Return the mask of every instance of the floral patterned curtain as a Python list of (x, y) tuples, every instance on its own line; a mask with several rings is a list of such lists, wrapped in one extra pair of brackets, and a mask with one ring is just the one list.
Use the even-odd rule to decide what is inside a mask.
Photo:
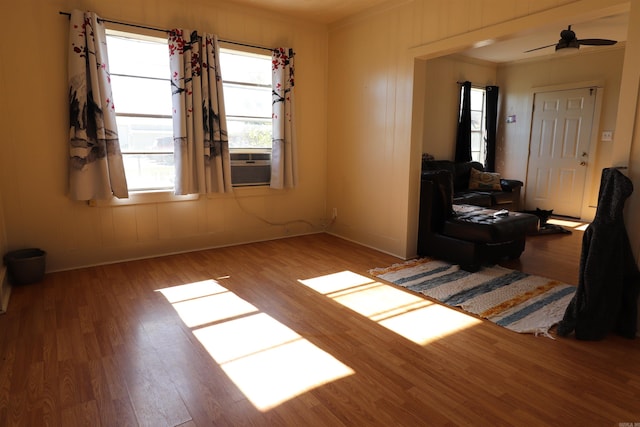
[(272, 121), (273, 131), (271, 171), (270, 187), (275, 189), (292, 188), (296, 186), (298, 178), (296, 159), (296, 143), (294, 113), (294, 50), (287, 48), (278, 48), (273, 50), (272, 57), (272, 76), (273, 114)]
[(115, 119), (115, 113), (110, 81), (105, 33), (105, 28), (95, 13), (75, 10), (71, 13), (70, 24), (70, 52), (68, 61), (69, 83), (70, 135), (69, 144), (70, 152), (69, 163), (70, 197), (75, 200), (104, 200), (113, 197), (128, 198), (128, 190)]
[(231, 176), (227, 129), (219, 61), (219, 48), (217, 36), (208, 34), (200, 35), (195, 31), (175, 29), (170, 32), (169, 41), (173, 111), (174, 152), (176, 173), (175, 194), (181, 195), (232, 192)]

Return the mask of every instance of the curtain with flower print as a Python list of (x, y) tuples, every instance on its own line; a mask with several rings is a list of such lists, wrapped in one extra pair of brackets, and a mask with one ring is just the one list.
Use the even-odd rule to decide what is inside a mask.
[(74, 200), (105, 200), (113, 197), (128, 198), (128, 189), (116, 126), (114, 105), (111, 89), (105, 31), (104, 26), (95, 13), (73, 10), (70, 19), (70, 52), (68, 60), (69, 110), (70, 127), (69, 132), (69, 197)]
[(175, 29), (169, 33), (169, 46), (172, 94), (175, 167), (176, 172), (175, 191), (177, 195), (232, 192), (229, 148), (219, 60), (219, 48), (217, 36), (208, 34), (200, 35), (195, 31)]
[(297, 185), (298, 175), (296, 160), (296, 137), (294, 115), (294, 50), (287, 48), (278, 48), (273, 50), (272, 57), (272, 94), (273, 98), (272, 127), (273, 131), (270, 187), (275, 189), (292, 188)]

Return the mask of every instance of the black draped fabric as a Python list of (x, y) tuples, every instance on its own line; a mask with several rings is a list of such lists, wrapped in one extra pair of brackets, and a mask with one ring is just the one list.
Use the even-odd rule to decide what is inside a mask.
[(455, 157), (455, 162), (467, 162), (472, 160), (471, 151), (471, 103), (470, 99), (471, 95), (471, 82), (467, 81), (462, 84), (461, 97), (462, 97), (461, 102), (462, 107), (460, 112), (457, 131), (457, 135)]
[(624, 203), (634, 190), (631, 180), (615, 168), (606, 168), (602, 173), (597, 210), (594, 220), (584, 232), (580, 263), (578, 291), (567, 307), (564, 317), (558, 327), (558, 334), (565, 337), (575, 330), (575, 338), (583, 340), (601, 340), (609, 333), (613, 332), (628, 338), (635, 338), (637, 326), (637, 303), (640, 284), (640, 274), (632, 253), (623, 218)]
[(485, 151), (486, 155), (485, 160), (485, 170), (489, 172), (495, 172), (496, 140), (497, 121), (498, 107), (498, 102), (499, 86), (486, 86), (486, 122), (485, 126), (486, 132), (486, 146)]

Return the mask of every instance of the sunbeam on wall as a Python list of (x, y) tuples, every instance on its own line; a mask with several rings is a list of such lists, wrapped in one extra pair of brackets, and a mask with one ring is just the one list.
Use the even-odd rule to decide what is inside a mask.
[(214, 279), (159, 290), (173, 306), (183, 321), (227, 375), (257, 409), (266, 411), (319, 386), (353, 374), (354, 371), (295, 332), (227, 289)]
[(418, 344), (423, 345), (477, 324), (482, 321), (460, 312), (429, 301), (417, 295), (373, 280), (367, 277), (348, 271), (298, 281), (306, 286), (328, 297), (390, 330)]

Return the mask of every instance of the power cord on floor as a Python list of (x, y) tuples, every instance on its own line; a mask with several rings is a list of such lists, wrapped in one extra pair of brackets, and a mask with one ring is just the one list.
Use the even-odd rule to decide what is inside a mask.
[(255, 213), (250, 211), (243, 206), (238, 199), (238, 197), (234, 195), (233, 197), (241, 211), (242, 211), (246, 214), (255, 218), (266, 224), (273, 226), (285, 226), (296, 223), (302, 223), (310, 226), (312, 229), (316, 227), (310, 222), (306, 220), (300, 219), (296, 219), (288, 221), (282, 222), (278, 222), (270, 221), (262, 217)]

